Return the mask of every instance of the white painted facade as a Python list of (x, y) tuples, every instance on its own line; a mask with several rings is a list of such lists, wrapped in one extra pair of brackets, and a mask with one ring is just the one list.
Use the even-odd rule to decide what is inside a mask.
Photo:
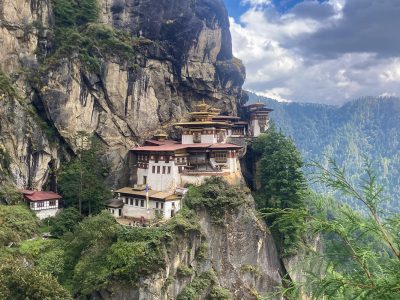
[(48, 217), (54, 217), (57, 213), (59, 210), (58, 205), (58, 200), (47, 200), (45, 201), (37, 201), (33, 202), (33, 201), (29, 203), (30, 209), (36, 214), (39, 219), (44, 219)]
[(122, 208), (107, 208), (108, 212), (116, 218), (122, 217)]
[(147, 169), (141, 168), (137, 168), (137, 185), (143, 185), (148, 184), (150, 188), (154, 190), (167, 192), (173, 190), (178, 186), (180, 180), (180, 176), (178, 168), (175, 163), (171, 158), (168, 163), (161, 159), (161, 156), (160, 159), (157, 163), (155, 160), (149, 160)]
[(161, 215), (163, 219), (168, 219), (174, 216), (181, 208), (181, 200), (179, 199), (168, 201), (157, 200), (149, 199), (148, 204), (146, 200), (147, 199), (137, 198), (133, 196), (120, 196), (124, 204), (122, 211), (122, 216), (128, 218), (132, 218), (139, 219), (143, 218), (147, 220), (156, 218), (157, 213)]
[(258, 137), (261, 133), (261, 129), (259, 124), (259, 120), (257, 119), (253, 119), (252, 121), (251, 119), (251, 124), (250, 124), (252, 131), (253, 138), (254, 137)]

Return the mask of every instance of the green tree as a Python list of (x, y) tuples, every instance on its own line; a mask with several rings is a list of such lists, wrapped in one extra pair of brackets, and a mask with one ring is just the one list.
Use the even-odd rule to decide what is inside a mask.
[(65, 209), (59, 213), (59, 214), (54, 217), (49, 219), (50, 229), (51, 234), (57, 237), (61, 237), (62, 236), (67, 232), (72, 232), (74, 228), (82, 219), (82, 218), (79, 212), (76, 208), (72, 207)]
[(303, 270), (304, 278), (287, 289), (283, 289), (283, 293), (294, 299), (298, 299), (299, 295), (304, 293), (313, 299), (400, 299), (400, 214), (391, 214), (381, 209), (384, 201), (383, 192), (383, 187), (378, 184), (370, 164), (367, 164), (365, 173), (358, 185), (352, 183), (344, 168), (339, 167), (334, 161), (328, 168), (318, 164), (313, 164), (317, 171), (315, 179), (338, 192), (344, 198), (350, 197), (363, 208), (362, 212), (356, 211), (342, 201), (317, 197), (308, 210), (302, 209), (286, 209), (279, 212), (280, 216), (277, 220), (278, 224), (291, 219), (300, 215), (308, 222), (303, 222), (304, 230), (315, 235), (320, 241), (320, 249), (314, 249), (306, 246), (307, 252), (303, 263), (297, 267)]
[[(254, 151), (261, 157), (257, 163), (257, 177), (259, 181), (260, 187), (256, 195), (258, 206), (265, 211), (270, 211), (275, 209), (300, 208), (304, 207), (304, 200), (307, 190), (307, 185), (305, 177), (302, 170), (303, 162), (299, 153), (292, 141), (286, 137), (281, 132), (277, 132), (272, 125), (267, 133), (259, 136), (254, 143)], [(295, 218), (283, 226), (274, 227), (274, 216), (266, 214), (266, 222), (272, 227), (272, 231), (283, 256), (293, 254), (301, 238), (301, 219)]]
[(8, 245), (11, 242), (19, 242), (25, 239), (32, 238), (37, 232), (39, 225), (39, 220), (29, 208), (25, 205), (0, 205), (0, 247)]
[[(62, 194), (68, 206), (76, 207), (81, 213), (86, 214), (97, 213), (103, 209), (105, 201), (112, 197), (111, 190), (105, 183), (106, 176), (108, 175), (109, 168), (108, 164), (102, 157), (102, 146), (98, 140), (91, 138), (90, 148), (81, 147), (81, 150), (78, 150), (78, 155), (71, 160), (71, 161), (61, 168), (59, 179), (59, 186)], [(79, 136), (84, 138), (84, 134)]]
[(24, 300), (28, 299), (33, 300), (55, 299), (72, 300), (72, 298), (66, 290), (59, 284), (55, 278), (48, 273), (39, 271), (32, 267), (26, 267), (22, 261), (17, 261), (13, 260), (0, 263), (0, 299), (9, 300)]

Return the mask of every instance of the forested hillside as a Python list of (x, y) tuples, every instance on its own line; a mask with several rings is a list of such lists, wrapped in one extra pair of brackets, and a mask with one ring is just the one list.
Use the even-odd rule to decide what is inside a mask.
[(389, 198), (388, 207), (391, 211), (398, 211), (400, 184), (400, 99), (387, 97), (383, 98), (368, 98), (352, 101), (340, 107), (315, 104), (293, 103), (283, 103), (249, 93), (250, 102), (262, 101), (275, 111), (270, 115), (277, 127), (282, 129), (288, 136), (292, 137), (295, 143), (301, 152), (305, 161), (309, 162), (314, 160), (326, 164), (329, 158), (335, 159), (339, 165), (344, 166), (355, 182), (362, 178), (363, 163), (365, 158), (370, 159), (382, 185), (384, 186)]

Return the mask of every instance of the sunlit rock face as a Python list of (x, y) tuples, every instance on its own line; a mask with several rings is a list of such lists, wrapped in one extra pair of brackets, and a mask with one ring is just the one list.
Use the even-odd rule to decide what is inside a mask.
[(47, 149), (45, 157), (36, 160), (35, 167), (21, 166), (21, 156), (30, 156), (26, 143), (21, 137), (21, 146), (10, 146), (9, 139), (3, 138), (3, 142), (11, 154), (14, 165), (23, 169), (18, 176), (18, 185), (27, 184), (27, 173), (34, 177), (34, 187), (40, 188), (47, 179), (48, 163), (52, 160), (59, 162), (58, 148), (76, 150), (75, 136), (81, 130), (96, 135), (103, 141), (114, 169), (109, 181), (115, 185), (121, 184), (126, 174), (122, 171), (126, 155), (129, 149), (152, 135), (162, 127), (169, 131), (172, 123), (185, 117), (198, 101), (204, 100), (227, 112), (237, 113), (237, 103), (243, 97), (241, 88), (246, 74), (240, 61), (233, 57), (230, 37), (228, 16), (222, 0), (204, 0), (198, 1), (172, 0), (100, 0), (101, 7), (100, 22), (126, 31), (146, 42), (137, 49), (134, 68), (120, 57), (106, 57), (102, 59), (101, 72), (97, 74), (88, 73), (76, 58), (60, 60), (51, 70), (41, 77), (39, 85), (33, 84), (18, 71), (37, 69), (37, 53), (44, 55), (52, 49), (52, 42), (54, 18), (49, 0), (18, 0), (14, 1), (2, 1), (0, 9), (1, 30), (0, 67), (13, 77), (17, 77), (23, 103), (31, 104), (40, 110), (40, 115), (56, 132), (60, 145), (51, 150)]

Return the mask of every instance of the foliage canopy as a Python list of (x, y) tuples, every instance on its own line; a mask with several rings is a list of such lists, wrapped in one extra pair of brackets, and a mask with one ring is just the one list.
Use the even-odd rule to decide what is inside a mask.
[(339, 167), (334, 161), (328, 168), (316, 163), (314, 167), (319, 171), (315, 174), (319, 181), (336, 190), (341, 196), (353, 198), (364, 209), (365, 213), (361, 213), (353, 209), (348, 205), (333, 199), (317, 197), (308, 210), (302, 209), (286, 209), (278, 211), (279, 217), (276, 221), (278, 225), (300, 215), (307, 221), (303, 223), (304, 230), (317, 236), (321, 239), (322, 249), (306, 248), (305, 262), (298, 267), (304, 272), (304, 279), (287, 289), (283, 289), (285, 294), (296, 300), (303, 292), (307, 294), (313, 299), (400, 299), (400, 276), (398, 271), (400, 267), (400, 215), (382, 211), (380, 205), (384, 199), (382, 198), (383, 188), (377, 182), (376, 176), (372, 170), (371, 165), (367, 163), (365, 172), (360, 185), (354, 185), (349, 178), (344, 168)]
[[(260, 158), (257, 164), (257, 176), (260, 186), (256, 194), (256, 198), (259, 209), (265, 212), (272, 211), (278, 209), (300, 209), (305, 207), (304, 200), (307, 194), (307, 184), (302, 170), (303, 162), (300, 155), (292, 141), (284, 136), (284, 134), (276, 131), (274, 126), (271, 126), (267, 133), (261, 135), (254, 141), (253, 148)], [(302, 235), (301, 224), (304, 221), (300, 218), (294, 218), (279, 226), (274, 226), (275, 218), (273, 214), (265, 214), (267, 223), (271, 227), (272, 231), (281, 253), (284, 256), (294, 254), (301, 240)]]

